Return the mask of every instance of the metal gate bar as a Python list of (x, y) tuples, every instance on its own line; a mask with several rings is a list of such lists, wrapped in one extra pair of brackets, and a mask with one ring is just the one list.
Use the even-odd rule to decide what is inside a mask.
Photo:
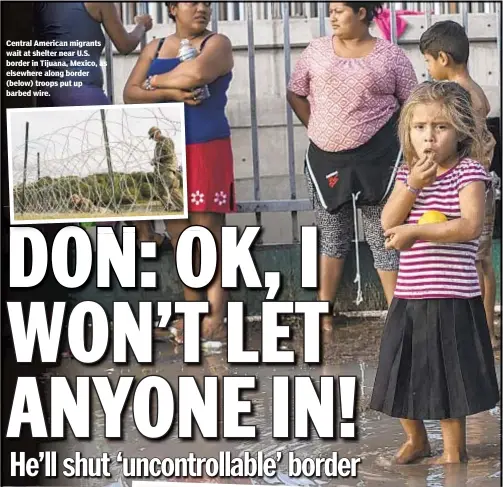
[[(425, 17), (426, 31), (432, 24), (432, 6), (434, 6), (430, 3), (426, 3), (425, 6)], [(431, 82), (431, 76), (428, 71), (427, 74), (427, 80)]]
[[(499, 74), (498, 78), (501, 83), (502, 76), (502, 72), (503, 64), (502, 57), (501, 34), (501, 24), (502, 20), (501, 15), (501, 2), (495, 2), (494, 5), (496, 13), (497, 19), (496, 18), (497, 26), (497, 46), (499, 69)], [(503, 124), (501, 120), (502, 114), (501, 116), (502, 110), (501, 106), (502, 102), (501, 87), (500, 85), (499, 96), (500, 118), (499, 130), (500, 140), (503, 140)]]
[(395, 3), (391, 2), (393, 3), (390, 3), (390, 34), (391, 42), (393, 42), (393, 44), (397, 44), (397, 29), (396, 20), (397, 22)]
[(106, 87), (107, 95), (109, 99), (111, 104), (114, 104), (115, 97), (114, 96), (113, 71), (113, 57), (112, 44), (111, 40), (108, 35), (104, 32), (105, 38), (105, 56), (106, 64), (105, 71)]
[(219, 2), (213, 1), (215, 2), (212, 2), (211, 31), (217, 33), (218, 31), (219, 9)]
[[(247, 2), (247, 31), (249, 76), (250, 98), (250, 114), (251, 126), (252, 148), (252, 156), (254, 187), (254, 197), (255, 201), (260, 201), (260, 171), (259, 158), (258, 135), (257, 106), (255, 68), (255, 51), (254, 34), (253, 3)], [(261, 212), (255, 212), (256, 226), (261, 226), (262, 218)]]
[[(295, 200), (297, 196), (296, 191), (295, 156), (292, 108), (287, 102), (286, 104), (287, 137), (288, 157), (288, 164), (290, 188), (290, 196), (291, 200)], [(291, 70), (290, 30), (289, 29), (290, 23), (289, 2), (283, 2), (283, 19), (284, 41), (285, 86), (288, 86)], [(292, 239), (293, 243), (299, 242), (298, 216), (296, 211), (292, 211), (291, 215), (292, 221)]]
[[(139, 2), (139, 11), (140, 15), (143, 15), (148, 14), (148, 2)], [(146, 44), (146, 32), (142, 37), (140, 44), (142, 51)]]
[(319, 29), (320, 37), (322, 37), (326, 35), (326, 2), (318, 2), (318, 9)]

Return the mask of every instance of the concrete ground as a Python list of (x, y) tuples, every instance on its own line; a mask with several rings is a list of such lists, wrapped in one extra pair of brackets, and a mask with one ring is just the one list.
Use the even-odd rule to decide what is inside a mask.
[[(123, 417), (125, 436), (120, 442), (104, 439), (104, 416), (97, 397), (92, 395), (93, 425), (93, 436), (91, 441), (77, 441), (70, 432), (65, 441), (52, 441), (45, 449), (57, 450), (60, 458), (74, 456), (77, 451), (86, 457), (98, 457), (107, 451), (111, 456), (111, 478), (46, 480), (45, 485), (84, 485), (92, 487), (132, 485), (132, 478), (127, 478), (118, 457), (118, 451), (125, 457), (184, 457), (191, 452), (201, 457), (218, 457), (219, 451), (230, 451), (233, 457), (244, 456), (246, 451), (254, 457), (261, 451), (266, 458), (279, 452), (294, 452), (298, 458), (315, 457), (331, 457), (333, 452), (338, 452), (339, 457), (360, 458), (357, 478), (339, 478), (323, 476), (318, 479), (302, 477), (289, 478), (285, 459), (280, 465), (277, 475), (272, 479), (206, 478), (171, 478), (172, 481), (230, 483), (278, 484), (312, 486), (328, 484), (341, 487), (348, 486), (443, 486), (460, 487), (468, 485), (494, 487), (501, 485), (501, 412), (499, 403), (493, 410), (469, 417), (467, 423), (469, 460), (467, 464), (447, 467), (427, 465), (423, 463), (399, 467), (392, 464), (392, 457), (404, 438), (399, 422), (370, 410), (368, 406), (376, 370), (378, 351), (383, 323), (382, 319), (343, 318), (336, 330), (332, 341), (324, 346), (323, 366), (311, 367), (300, 362), (294, 366), (228, 366), (225, 353), (210, 353), (205, 355), (200, 366), (183, 364), (183, 349), (170, 343), (155, 343), (155, 364), (144, 366), (132, 362), (127, 366), (116, 366), (110, 358), (96, 366), (85, 366), (72, 359), (65, 359), (59, 367), (49, 370), (46, 379), (53, 375), (72, 377), (102, 375), (114, 382), (121, 376), (133, 376), (138, 380), (149, 375), (160, 375), (175, 385), (179, 375), (193, 375), (200, 381), (205, 376), (256, 375), (260, 385), (257, 393), (246, 394), (246, 398), (252, 400), (255, 412), (252, 423), (259, 426), (260, 441), (203, 440), (200, 436), (191, 442), (177, 439), (177, 424), (168, 437), (159, 441), (147, 440), (139, 434), (133, 421), (131, 402), (126, 405)], [(272, 398), (271, 391), (272, 375), (308, 375), (316, 379), (326, 375), (355, 375), (358, 381), (359, 393), (357, 424), (358, 440), (348, 441), (337, 438), (333, 441), (321, 440), (314, 434), (310, 440), (276, 440), (272, 438)], [(442, 446), (439, 422), (429, 421), (427, 427), (434, 455), (440, 452)], [(301, 328), (297, 328), (293, 333), (294, 339), (283, 344), (301, 354), (303, 344)], [(260, 338), (255, 326), (251, 328), (248, 349), (260, 349)], [(499, 351), (495, 356), (498, 379), (501, 383), (501, 364)], [(340, 410), (335, 414), (340, 419)]]

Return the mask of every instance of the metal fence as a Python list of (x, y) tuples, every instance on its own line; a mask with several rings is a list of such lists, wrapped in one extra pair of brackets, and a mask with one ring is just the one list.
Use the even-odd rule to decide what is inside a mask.
[[(222, 21), (242, 21), (247, 20), (248, 4), (252, 3), (252, 12), (254, 20), (266, 20), (286, 18), (284, 13), (285, 9), (283, 3), (287, 3), (288, 16), (296, 18), (317, 18), (321, 12), (328, 16), (328, 2), (234, 2), (226, 1), (224, 2), (213, 2), (213, 13)], [(425, 12), (429, 7), (435, 15), (461, 13), (465, 10), (469, 13), (496, 13), (495, 2), (449, 2), (394, 2), (395, 10), (404, 10), (420, 12)], [(172, 22), (169, 18), (164, 2), (145, 2), (145, 12), (149, 13), (157, 23), (167, 23)], [(123, 22), (127, 24), (133, 23), (134, 16), (142, 12), (138, 2), (120, 2), (120, 10)], [(390, 8), (390, 3), (386, 2), (384, 8)]]
[[(282, 19), (284, 26), (283, 46), (285, 65), (284, 79), (287, 85), (290, 77), (291, 67), (290, 20), (294, 17), (319, 17), (319, 36), (326, 35), (326, 18), (328, 14), (328, 2), (213, 2), (213, 10), (211, 28), (214, 32), (218, 31), (219, 23), (231, 20), (245, 20), (247, 25), (248, 51), (248, 65), (250, 85), (249, 97), (250, 101), (252, 160), (254, 186), (253, 191), (254, 201), (238, 201), (238, 211), (242, 213), (255, 213), (256, 225), (261, 225), (261, 212), (286, 212), (291, 214), (292, 228), (292, 239), (295, 244), (299, 239), (298, 212), (312, 210), (311, 202), (307, 199), (298, 199), (295, 174), (293, 114), (288, 103), (286, 108), (287, 126), (287, 154), (290, 194), (290, 199), (265, 200), (261, 199), (261, 185), (257, 109), (254, 30), (254, 21), (266, 19)], [(432, 14), (461, 14), (462, 24), (466, 29), (469, 13), (497, 13), (497, 42), (498, 50), (501, 54), (501, 4), (497, 2), (390, 2), (385, 5), (390, 11), (390, 33), (392, 42), (397, 43), (397, 14), (401, 10), (411, 10), (423, 12), (425, 16), (425, 25), (427, 29), (432, 23)], [(172, 22), (167, 18), (167, 9), (164, 3), (142, 2), (129, 2), (121, 4), (123, 18), (125, 23), (130, 23), (134, 15), (147, 12), (164, 23)], [(111, 43), (107, 40), (106, 50), (107, 64), (106, 75), (108, 93), (113, 103), (113, 73)]]

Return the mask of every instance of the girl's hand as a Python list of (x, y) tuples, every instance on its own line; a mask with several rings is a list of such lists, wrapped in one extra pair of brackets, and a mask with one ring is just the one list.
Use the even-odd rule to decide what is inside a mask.
[(417, 225), (409, 225), (405, 224), (405, 225), (396, 226), (386, 231), (384, 235), (386, 238), (385, 244), (385, 248), (389, 250), (391, 249), (400, 250), (398, 251), (410, 249), (416, 241), (417, 239), (415, 231)]
[(408, 178), (408, 182), (411, 187), (415, 189), (420, 190), (427, 186), (431, 185), (435, 181), (436, 177), (437, 166), (433, 159), (433, 153), (426, 153), (413, 165)]

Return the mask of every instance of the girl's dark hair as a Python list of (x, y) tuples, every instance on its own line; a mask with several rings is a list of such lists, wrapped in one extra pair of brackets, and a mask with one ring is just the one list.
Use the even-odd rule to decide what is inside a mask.
[(168, 16), (171, 20), (175, 21), (176, 20), (174, 16), (170, 13), (170, 7), (172, 6), (176, 6), (178, 2), (164, 2), (164, 3), (168, 9)]
[(367, 24), (370, 24), (374, 18), (378, 17), (379, 13), (383, 10), (384, 2), (346, 2), (345, 4), (353, 9), (356, 15), (362, 7), (366, 11), (366, 15), (365, 20)]

